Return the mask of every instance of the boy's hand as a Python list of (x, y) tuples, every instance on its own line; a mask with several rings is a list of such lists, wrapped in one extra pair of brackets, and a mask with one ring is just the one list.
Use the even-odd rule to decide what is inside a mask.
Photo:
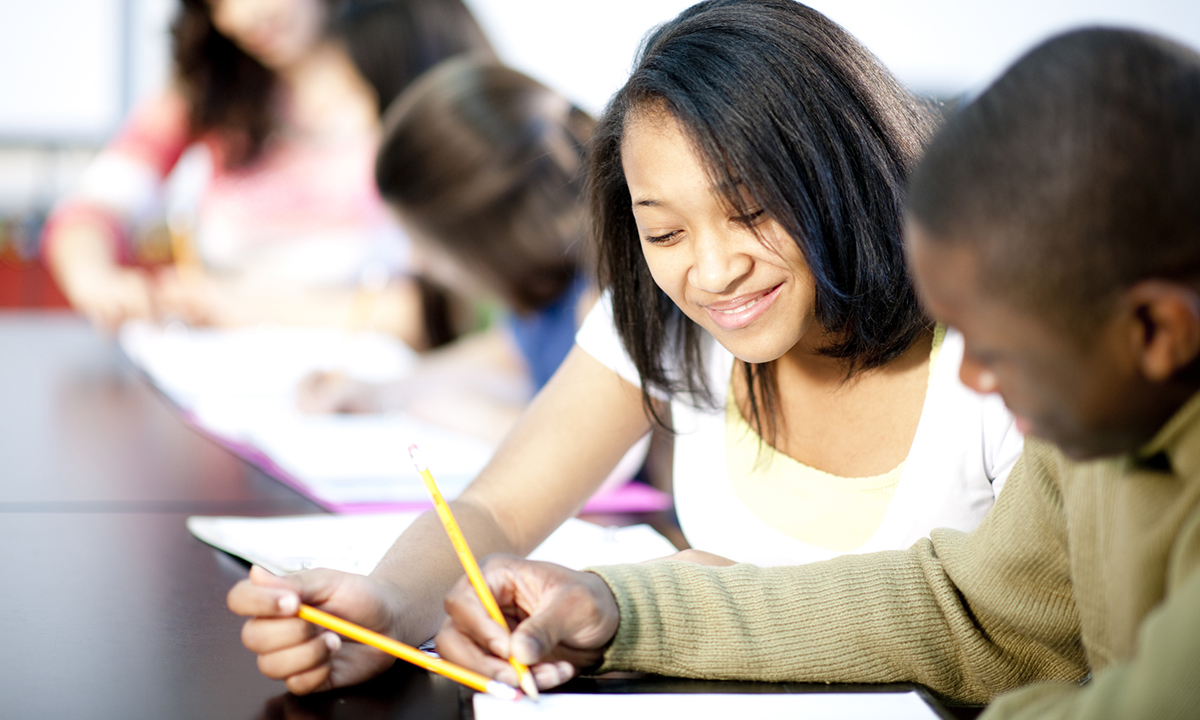
[(259, 567), (251, 567), (250, 577), (234, 586), (227, 596), (228, 607), (236, 614), (250, 617), (243, 626), (242, 641), (246, 647), (257, 654), (259, 671), (270, 678), (285, 680), (288, 690), (299, 695), (360, 683), (384, 671), (395, 659), (376, 649), (347, 640), (296, 617), (299, 604), (303, 602), (370, 629), (389, 635), (394, 631), (385, 588), (371, 578), (330, 570), (303, 571), (284, 577), (278, 577)]
[(494, 555), (486, 559), (482, 568), (483, 574), (512, 630), (499, 627), (483, 607), (466, 577), (461, 578), (445, 599), (445, 609), (448, 616), (436, 638), (438, 652), (447, 659), (514, 686), (518, 684), (516, 674), (507, 660), (511, 656), (530, 667), (540, 688), (550, 688), (567, 681), (580, 669), (597, 665), (617, 629), (619, 612), (614, 596), (599, 575), (574, 571), (549, 563), (530, 561), (503, 555)]

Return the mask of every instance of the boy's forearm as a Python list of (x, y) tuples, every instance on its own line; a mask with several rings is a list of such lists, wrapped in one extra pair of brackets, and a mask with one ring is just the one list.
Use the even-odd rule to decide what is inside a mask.
[(907, 550), (840, 557), (827, 562), (784, 568), (759, 568), (748, 564), (716, 569), (671, 562), (593, 568), (611, 587), (621, 609), (621, 623), (602, 670), (636, 670), (683, 676), (771, 681), (916, 682), (963, 701), (986, 702), (997, 694), (1040, 680), (1078, 681), (1088, 671), (1078, 632), (1078, 618), (1057, 534), (1062, 526), (1052, 467), (1029, 456), (1019, 462), (999, 503), (973, 534), (939, 530)]
[(950, 625), (967, 620), (953, 617), (940, 596), (945, 591), (928, 583), (930, 552), (911, 551), (847, 557), (826, 563), (784, 568), (762, 568), (743, 564), (724, 569), (666, 561), (639, 565), (592, 568), (611, 586), (621, 611), (621, 624), (601, 670), (636, 670), (678, 676), (735, 680), (868, 683), (919, 682), (956, 698), (983, 701), (991, 695), (957, 664)]

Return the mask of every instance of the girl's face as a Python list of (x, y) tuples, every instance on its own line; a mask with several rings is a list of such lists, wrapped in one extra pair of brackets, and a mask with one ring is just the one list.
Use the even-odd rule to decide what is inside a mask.
[(666, 110), (648, 110), (629, 117), (622, 145), (623, 166), (644, 255), (656, 284), (694, 321), (710, 332), (726, 349), (745, 362), (759, 363), (775, 360), (796, 347), (810, 334), (820, 335), (814, 316), (815, 294), (813, 278), (798, 246), (776, 221), (751, 204), (745, 216), (730, 207), (720, 189), (713, 187), (700, 157), (678, 123)]
[(210, 0), (209, 6), (212, 22), (216, 29), (265, 66), (273, 70), (282, 70), (297, 62), (314, 49), (321, 40), (328, 9), (322, 0)]

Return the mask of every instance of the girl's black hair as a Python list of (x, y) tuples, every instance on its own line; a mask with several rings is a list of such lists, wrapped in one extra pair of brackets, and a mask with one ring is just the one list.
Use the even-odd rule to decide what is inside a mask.
[[(610, 289), (616, 328), (642, 379), (644, 401), (652, 419), (663, 425), (651, 402), (651, 390), (688, 394), (697, 405), (714, 403), (701, 361), (701, 331), (655, 284), (645, 262), (622, 167), (621, 149), (626, 123), (646, 111), (664, 110), (680, 124), (706, 165), (715, 187), (729, 188), (725, 199), (739, 214), (760, 206), (797, 242), (816, 282), (816, 321), (837, 340), (821, 352), (846, 361), (847, 376), (895, 360), (930, 328), (905, 267), (902, 238), (905, 183), (935, 125), (933, 108), (908, 93), (877, 59), (842, 28), (810, 8), (788, 0), (708, 0), (690, 8), (648, 36), (629, 81), (613, 97), (598, 124), (592, 146), (588, 188), (602, 284)], [(745, 365), (752, 424), (766, 440), (773, 440), (778, 399), (771, 363)]]
[[(329, 16), (327, 34), (342, 41), (361, 75), (375, 91), (381, 114), (395, 97), (420, 74), (442, 60), (464, 52), (492, 52), (487, 39), (462, 0), (325, 0)], [(276, 123), (270, 107), (276, 76), (214, 27), (208, 0), (184, 0), (172, 27), (175, 69), (188, 103), (191, 134), (195, 137), (213, 130), (223, 131), (233, 143), (227, 161), (236, 167), (255, 160)]]

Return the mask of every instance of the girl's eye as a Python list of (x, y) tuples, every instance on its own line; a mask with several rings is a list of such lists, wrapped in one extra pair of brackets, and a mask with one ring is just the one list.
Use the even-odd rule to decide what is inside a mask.
[(763, 219), (764, 214), (764, 210), (759, 209), (747, 213), (747, 214), (732, 218), (733, 221), (746, 226), (754, 226)]
[(678, 231), (672, 231), (672, 232), (657, 236), (645, 236), (645, 241), (652, 244), (662, 244), (674, 238), (678, 233)]

